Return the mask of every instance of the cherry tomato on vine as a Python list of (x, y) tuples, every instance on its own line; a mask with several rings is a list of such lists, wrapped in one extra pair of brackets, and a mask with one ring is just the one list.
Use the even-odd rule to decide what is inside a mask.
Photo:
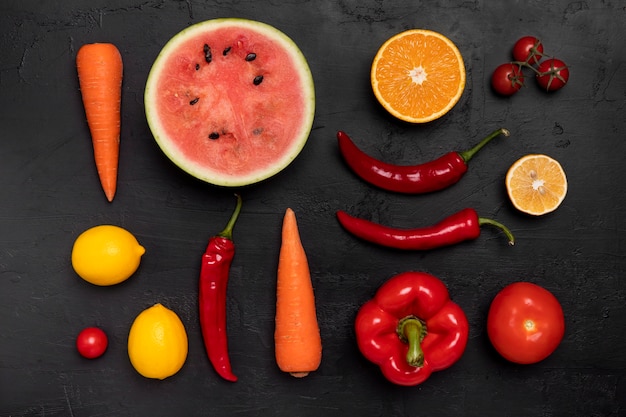
[(520, 65), (513, 63), (506, 63), (498, 66), (494, 71), (491, 78), (491, 84), (493, 89), (499, 94), (505, 96), (510, 96), (517, 92), (524, 84), (524, 76)]
[(541, 63), (537, 69), (536, 79), (541, 88), (545, 89), (547, 91), (555, 91), (566, 85), (569, 79), (569, 70), (566, 64), (560, 60), (555, 58), (551, 58)]
[(563, 337), (565, 328), (563, 311), (559, 302), (553, 294), (544, 288), (535, 284), (527, 282), (516, 282), (505, 287), (494, 297), (488, 313), (487, 324), (488, 336), (496, 351), (506, 359), (512, 362), (520, 364), (530, 364), (538, 362), (548, 357), (559, 345)]
[(76, 346), (79, 353), (84, 357), (90, 359), (94, 359), (103, 355), (107, 348), (108, 344), (108, 338), (104, 331), (96, 327), (89, 327), (82, 330), (78, 335), (76, 341)]
[(515, 44), (512, 51), (514, 61), (525, 62), (532, 65), (540, 61), (544, 50), (543, 45), (540, 40), (532, 36), (526, 36), (519, 39)]

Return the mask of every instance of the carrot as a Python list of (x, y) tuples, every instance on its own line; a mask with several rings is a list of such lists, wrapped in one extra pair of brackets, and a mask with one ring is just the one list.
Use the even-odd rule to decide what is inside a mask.
[(103, 190), (109, 202), (113, 200), (117, 186), (117, 178), (119, 157), (121, 90), (123, 67), (121, 55), (115, 46), (109, 43), (84, 44), (79, 50), (76, 57), (76, 63), (81, 93), (87, 121), (91, 134), (96, 167)]
[(275, 353), (277, 364), (282, 371), (290, 373), (293, 377), (303, 377), (316, 370), (320, 366), (322, 351), (322, 343), (316, 313), (314, 294), (307, 258), (300, 237), (295, 214), (292, 209), (288, 208), (284, 216), (282, 231), (282, 242), (280, 251), (277, 275), (277, 292), (275, 326)]

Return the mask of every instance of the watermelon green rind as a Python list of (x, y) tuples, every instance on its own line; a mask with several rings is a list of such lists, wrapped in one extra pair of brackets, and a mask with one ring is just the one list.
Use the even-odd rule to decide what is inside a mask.
[[(146, 84), (144, 98), (147, 121), (157, 143), (166, 156), (182, 169), (195, 177), (215, 185), (233, 187), (248, 185), (267, 179), (286, 168), (301, 152), (309, 137), (315, 113), (315, 92), (312, 74), (305, 57), (291, 38), (272, 26), (258, 21), (236, 18), (220, 18), (197, 23), (179, 32), (164, 46), (151, 68)], [(223, 32), (227, 37), (240, 32), (239, 37), (259, 51), (259, 58), (250, 63), (232, 60), (230, 65), (221, 56), (220, 35), (214, 35)], [(194, 73), (180, 63), (187, 59), (189, 44), (206, 38), (217, 49), (213, 50), (213, 61), (207, 65), (203, 62), (194, 64), (196, 69), (202, 64), (201, 70)], [(244, 76), (250, 78), (249, 68), (254, 68), (253, 63), (267, 74), (257, 88), (239, 81)], [(211, 86), (213, 78), (192, 79), (215, 68), (215, 74), (227, 74), (232, 67), (231, 79)], [(181, 98), (181, 93), (203, 87), (198, 105), (190, 106), (190, 97)], [(162, 110), (174, 102), (168, 97), (170, 84), (176, 88), (175, 98), (179, 100), (171, 114), (164, 116)], [(208, 133), (219, 126), (222, 136), (216, 140), (208, 139)], [(240, 149), (245, 149), (247, 153), (238, 154)]]

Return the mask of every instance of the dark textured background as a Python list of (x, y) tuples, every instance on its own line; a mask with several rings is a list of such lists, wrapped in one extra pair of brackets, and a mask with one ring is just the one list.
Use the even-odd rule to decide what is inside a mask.
[[(244, 415), (311, 416), (626, 416), (626, 212), (624, 170), (626, 123), (626, 4), (622, 1), (470, 1), (452, 0), (397, 2), (374, 0), (275, 1), (123, 0), (63, 1), (1, 0), (0, 13), (0, 416), (221, 416)], [(211, 187), (185, 174), (164, 157), (151, 137), (143, 112), (143, 89), (152, 61), (169, 38), (190, 24), (216, 17), (242, 17), (265, 21), (291, 36), (307, 57), (316, 83), (317, 107), (313, 130), (305, 150), (285, 172), (263, 183), (242, 189), (244, 208), (235, 230), (237, 252), (228, 289), (228, 318), (231, 361), (240, 380), (233, 385), (218, 378), (206, 359), (197, 318), (197, 280), (200, 257), (210, 236), (222, 229), (234, 205), (233, 191)], [(472, 330), (465, 355), (451, 369), (435, 374), (422, 386), (407, 388), (391, 385), (360, 355), (354, 340), (353, 321), (357, 310), (389, 276), (408, 270), (425, 270), (445, 280), (452, 297), (466, 311)], [(468, 72), (467, 87), (458, 105), (445, 117), (423, 126), (407, 125), (388, 116), (373, 98), (368, 77), (372, 57), (387, 37), (414, 27), (436, 30), (453, 39), (463, 54)], [(274, 286), (282, 216), (286, 207), (295, 209), (312, 270), (324, 348), (321, 369), (299, 381), (279, 372), (273, 358)], [(122, 139), (118, 195), (112, 204), (107, 203), (97, 180), (74, 65), (75, 52), (84, 42), (115, 42), (124, 58)], [(505, 284), (525, 279), (546, 287), (560, 299), (566, 316), (566, 337), (553, 355), (537, 365), (519, 366), (504, 362), (491, 348), (485, 332), (486, 314), (491, 300)], [(450, 150), (463, 150), (493, 129), (507, 126), (513, 136), (495, 140), (471, 162), (469, 171), (457, 186), (428, 196), (402, 196), (369, 187), (349, 172), (337, 152), (335, 132), (342, 128), (371, 155), (400, 163), (423, 162)], [(405, 227), (430, 224), (466, 206), (506, 223), (516, 233), (517, 245), (509, 248), (501, 234), (488, 228), (477, 241), (423, 253), (398, 252), (369, 245), (344, 233), (333, 215), (340, 208), (381, 222)], [(158, 301), (179, 313), (189, 334), (189, 358), (180, 373), (164, 381), (145, 380), (130, 366), (126, 351), (127, 334), (135, 315)], [(94, 287), (76, 277), (68, 260), (73, 241), (85, 228), (108, 222), (129, 228), (147, 249), (138, 273), (124, 284), (109, 288)], [(571, 186), (562, 207), (550, 215), (534, 219), (517, 213), (508, 202), (503, 183), (505, 172), (516, 159), (529, 152), (545, 153), (561, 161)], [(490, 71), (508, 59), (514, 41), (528, 33), (543, 39), (547, 53), (564, 59), (571, 67), (570, 85), (554, 95), (544, 94), (532, 82), (514, 98), (497, 98), (489, 88)], [(110, 348), (102, 358), (91, 361), (80, 358), (74, 347), (76, 333), (88, 325), (99, 325), (110, 335)]]

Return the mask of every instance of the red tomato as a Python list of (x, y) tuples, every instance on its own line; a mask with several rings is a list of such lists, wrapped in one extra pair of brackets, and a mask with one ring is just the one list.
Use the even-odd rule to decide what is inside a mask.
[(560, 89), (568, 82), (569, 76), (569, 70), (566, 64), (562, 61), (555, 58), (551, 58), (541, 63), (537, 69), (538, 72), (536, 76), (536, 80), (541, 87), (547, 91), (554, 91)]
[(507, 286), (499, 292), (493, 300), (489, 310), (487, 322), (487, 330), (489, 338), (494, 347), (505, 359), (518, 364), (530, 364), (538, 362), (546, 358), (555, 350), (562, 340), (565, 328), (562, 307), (554, 295), (547, 290), (535, 284), (527, 282), (517, 282)]
[(493, 89), (499, 94), (505, 96), (510, 96), (517, 92), (524, 84), (524, 77), (520, 65), (512, 63), (506, 63), (497, 67), (492, 75), (491, 82)]
[(96, 327), (88, 327), (81, 331), (77, 337), (76, 342), (76, 346), (79, 353), (85, 358), (92, 359), (102, 356), (106, 350), (108, 345), (108, 338), (104, 331)]
[(543, 55), (543, 45), (540, 40), (532, 36), (526, 36), (519, 39), (515, 44), (512, 51), (512, 54), (515, 61), (526, 62), (531, 65), (537, 63)]

